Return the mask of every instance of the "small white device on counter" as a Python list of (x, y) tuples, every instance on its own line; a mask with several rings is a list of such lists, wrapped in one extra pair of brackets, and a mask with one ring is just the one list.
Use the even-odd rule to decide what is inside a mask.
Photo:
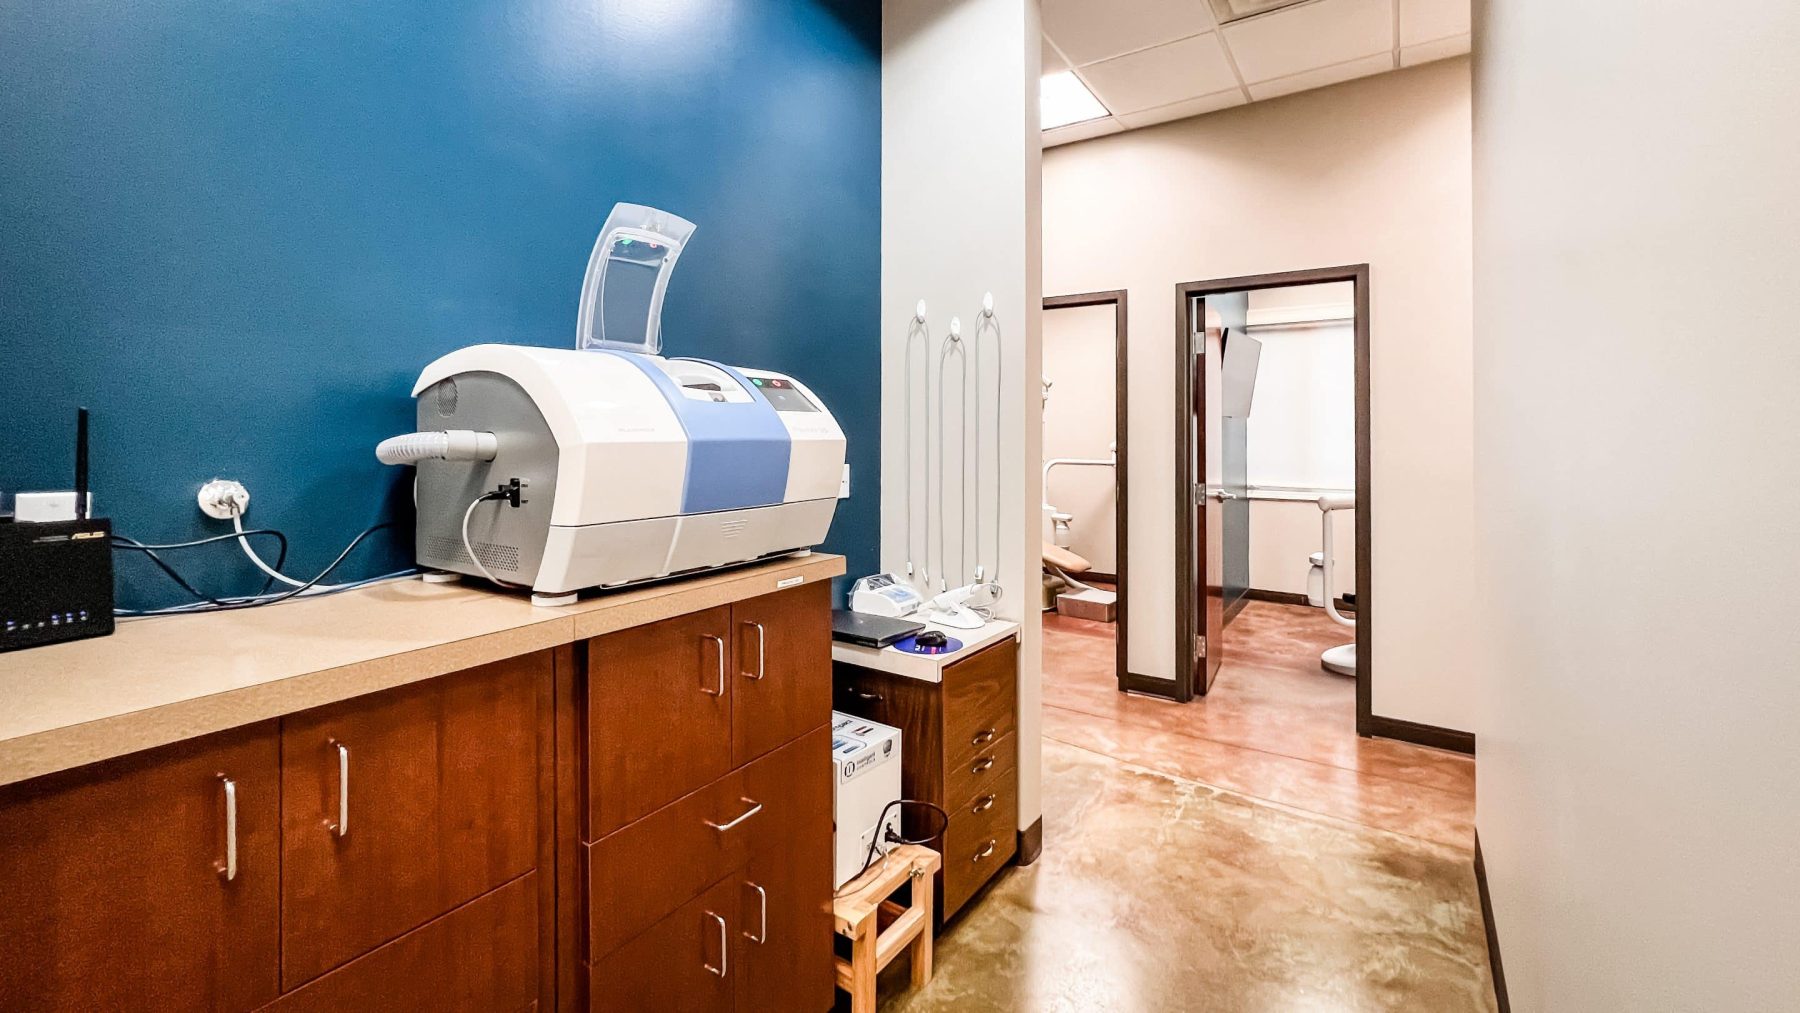
[(809, 549), (825, 538), (835, 511), (845, 459), (845, 436), (824, 404), (798, 380), (771, 371), (661, 355), (660, 315), (668, 279), (694, 224), (653, 208), (619, 203), (604, 224), (583, 281), (575, 349), (482, 343), (455, 351), (426, 366), (414, 387), (418, 431), (382, 442), (376, 453), (385, 464), (416, 464), (416, 556), (419, 566), (533, 589), (538, 604), (570, 603), (580, 589), (636, 583)]
[(881, 573), (858, 579), (852, 586), (850, 605), (851, 610), (865, 614), (895, 618), (907, 617), (917, 611), (922, 604), (922, 599), (917, 591), (895, 574)]
[(832, 752), (836, 773), (834, 781), (835, 859), (834, 888), (840, 887), (862, 872), (869, 857), (871, 842), (876, 841), (878, 854), (886, 852), (892, 845), (887, 839), (899, 837), (901, 807), (893, 804), (901, 797), (901, 745), (899, 729), (833, 711)]

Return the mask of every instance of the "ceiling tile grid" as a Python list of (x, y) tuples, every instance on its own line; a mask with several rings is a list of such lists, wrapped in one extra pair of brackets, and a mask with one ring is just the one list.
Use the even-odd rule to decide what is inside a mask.
[(1044, 145), (1050, 146), (1197, 115), (1458, 55), (1469, 51), (1469, 0), (1302, 0), (1246, 17), (1233, 17), (1234, 3), (1203, 0), (1043, 0), (1044, 75), (1070, 70), (1106, 108), (1107, 116), (1043, 132)]

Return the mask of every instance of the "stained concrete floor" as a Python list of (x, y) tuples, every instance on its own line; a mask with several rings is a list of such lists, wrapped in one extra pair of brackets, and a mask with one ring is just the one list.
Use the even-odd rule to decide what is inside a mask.
[(1347, 639), (1346, 631), (1332, 623), (1321, 609), (1254, 601), (1225, 629), (1223, 666), (1209, 694), (1185, 705), (1118, 691), (1114, 674), (1116, 625), (1049, 616), (1044, 617), (1044, 736), (1167, 773), (1305, 810), (1472, 850), (1474, 805), (1474, 759), (1392, 740), (1361, 738), (1355, 734), (1355, 680), (1323, 671), (1318, 653)]
[(1474, 765), (1467, 757), (1354, 735), (1354, 683), (1319, 670), (1317, 652), (1343, 638), (1317, 610), (1252, 602), (1227, 631), (1227, 659), (1212, 695), (1187, 706), (1118, 693), (1113, 682), (1113, 626), (1051, 617), (1046, 621), (1043, 855), (1034, 866), (1009, 870), (940, 937), (933, 983), (916, 993), (907, 993), (905, 957), (882, 976), (883, 1011), (1302, 1011), (1413, 1010), (1449, 1013), (1494, 1009), (1480, 908), (1469, 851)]
[(935, 979), (919, 992), (907, 992), (903, 957), (883, 977), (883, 1011), (1222, 1011), (1493, 1010), (1482, 921), (1469, 856), (1462, 850), (1275, 806), (1149, 770), (1053, 740), (1045, 740), (1045, 850), (1036, 865), (1010, 870), (938, 940)]

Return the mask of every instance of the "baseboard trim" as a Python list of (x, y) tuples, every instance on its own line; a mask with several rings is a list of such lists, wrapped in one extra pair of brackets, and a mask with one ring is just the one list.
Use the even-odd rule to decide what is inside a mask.
[(1118, 679), (1120, 692), (1132, 692), (1174, 700), (1176, 692), (1176, 684), (1174, 680), (1156, 678), (1136, 673), (1128, 672)]
[(1493, 985), (1498, 1013), (1510, 1013), (1510, 1007), (1485, 865), (1478, 830), (1474, 836), (1474, 873), (1477, 882), (1480, 906), (1484, 924)]
[(1461, 753), (1473, 756), (1476, 752), (1476, 739), (1474, 733), (1406, 720), (1375, 715), (1370, 715), (1369, 735), (1388, 738)]
[(1246, 590), (1243, 597), (1247, 599), (1292, 605), (1309, 605), (1308, 597), (1303, 593), (1289, 592), (1251, 588)]
[(1027, 866), (1033, 864), (1041, 856), (1043, 835), (1043, 820), (1040, 816), (1030, 827), (1018, 832), (1017, 861), (1019, 866)]

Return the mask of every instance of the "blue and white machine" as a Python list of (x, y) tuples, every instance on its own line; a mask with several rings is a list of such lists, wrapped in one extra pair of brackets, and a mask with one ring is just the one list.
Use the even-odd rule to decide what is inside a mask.
[(417, 464), (417, 561), (422, 568), (487, 577), (499, 583), (532, 588), (539, 603), (569, 602), (580, 589), (635, 583), (808, 549), (824, 539), (834, 514), (845, 457), (845, 436), (824, 404), (799, 381), (779, 373), (697, 359), (660, 356), (660, 311), (668, 278), (693, 225), (663, 211), (621, 203), (608, 219), (589, 263), (573, 350), (484, 343), (455, 351), (426, 366), (414, 387), (419, 431), (383, 442), (377, 453), (385, 463)]

